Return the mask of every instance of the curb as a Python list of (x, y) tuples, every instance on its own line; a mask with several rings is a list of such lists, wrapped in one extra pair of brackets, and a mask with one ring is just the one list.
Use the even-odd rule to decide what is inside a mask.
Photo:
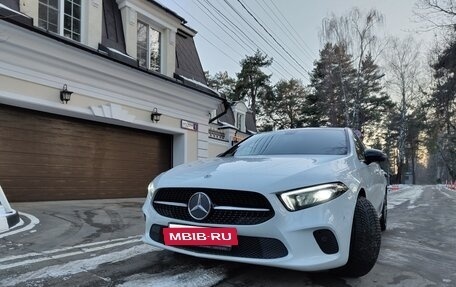
[(18, 224), (20, 223), (20, 217), (18, 212), (14, 210), (9, 211), (11, 212), (5, 213), (0, 213), (0, 234), (4, 232), (6, 232), (13, 228)]
[(19, 214), (16, 210), (12, 209), (7, 199), (1, 186), (0, 187), (0, 232), (8, 231), (8, 230), (12, 228), (20, 222), (20, 218)]
[(8, 225), (10, 229), (12, 228), (20, 222), (20, 217), (18, 212), (14, 210), (13, 211), (13, 212), (9, 214), (6, 214), (6, 218), (8, 223)]

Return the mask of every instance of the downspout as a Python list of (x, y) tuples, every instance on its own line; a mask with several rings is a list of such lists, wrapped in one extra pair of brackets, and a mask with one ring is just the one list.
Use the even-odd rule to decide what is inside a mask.
[(230, 103), (225, 99), (223, 99), (224, 111), (221, 113), (217, 115), (213, 118), (209, 120), (209, 123), (211, 123), (221, 117), (227, 113), (230, 106)]

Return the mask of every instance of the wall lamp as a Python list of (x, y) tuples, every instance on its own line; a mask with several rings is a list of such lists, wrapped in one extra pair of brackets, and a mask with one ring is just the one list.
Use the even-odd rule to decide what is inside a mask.
[(160, 118), (162, 114), (160, 112), (159, 114), (157, 108), (154, 108), (151, 114), (151, 120), (156, 123), (160, 121)]
[(68, 91), (67, 86), (68, 85), (64, 84), (63, 88), (60, 92), (60, 101), (61, 99), (62, 103), (67, 104), (70, 99), (73, 92), (72, 91)]

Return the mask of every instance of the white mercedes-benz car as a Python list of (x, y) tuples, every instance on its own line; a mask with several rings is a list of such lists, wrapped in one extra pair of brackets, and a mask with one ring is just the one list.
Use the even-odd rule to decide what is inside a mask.
[[(386, 228), (387, 212), (386, 208), (387, 190), (386, 174), (378, 163), (386, 160), (385, 154), (378, 150), (366, 148), (350, 128), (303, 128), (262, 133), (252, 136), (215, 158), (202, 160), (178, 166), (156, 177), (149, 185), (147, 198), (143, 207), (146, 223), (144, 242), (168, 250), (200, 257), (279, 267), (303, 271), (336, 270), (339, 274), (356, 277), (365, 275), (371, 270), (377, 260), (381, 241), (381, 231)], [(175, 227), (203, 227), (235, 230), (236, 244), (207, 245), (203, 243), (185, 244), (169, 244), (170, 240), (200, 239), (209, 238), (207, 233), (171, 235), (169, 239), (169, 229)]]

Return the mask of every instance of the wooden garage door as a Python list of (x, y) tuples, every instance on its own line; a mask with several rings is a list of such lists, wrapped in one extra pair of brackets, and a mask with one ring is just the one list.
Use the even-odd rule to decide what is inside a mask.
[(171, 167), (172, 157), (172, 137), (167, 135), (59, 116), (0, 105), (0, 184), (10, 201), (31, 201), (133, 197), (145, 197), (147, 186), (152, 178)]

